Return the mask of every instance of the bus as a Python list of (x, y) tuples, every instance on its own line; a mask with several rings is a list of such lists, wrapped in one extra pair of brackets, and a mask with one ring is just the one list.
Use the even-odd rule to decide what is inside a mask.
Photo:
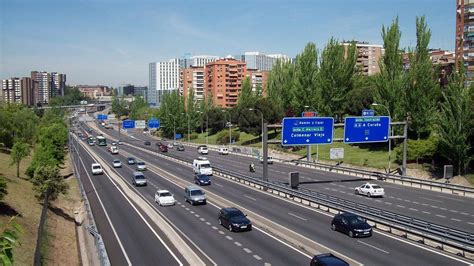
[(107, 146), (107, 142), (105, 138), (102, 136), (97, 136), (96, 141), (97, 139), (97, 145), (100, 146)]

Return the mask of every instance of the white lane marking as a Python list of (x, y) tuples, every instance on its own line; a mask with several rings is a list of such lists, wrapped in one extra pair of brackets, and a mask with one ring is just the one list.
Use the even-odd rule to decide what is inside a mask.
[(306, 221), (308, 220), (304, 218), (299, 216), (292, 213), (288, 213), (288, 215), (292, 216), (304, 221)]
[(446, 211), (448, 209), (444, 208), (439, 208), (442, 210)]
[(235, 245), (239, 247), (243, 246), (242, 245), (242, 244), (238, 242), (234, 242)]
[(438, 202), (443, 202), (441, 201), (432, 199), (423, 197), (420, 197), (420, 198), (431, 201)]
[(474, 223), (472, 222), (466, 222), (469, 224), (474, 225)]
[(459, 219), (454, 218), (450, 218), (451, 220), (461, 222), (461, 220)]
[(202, 218), (199, 219), (203, 222), (205, 222), (205, 218), (200, 217)]
[(464, 215), (470, 215), (468, 213), (462, 212), (460, 213)]
[(271, 266), (271, 264), (267, 262), (266, 263), (265, 261), (264, 266)]
[(210, 222), (206, 222), (206, 224), (210, 226), (212, 224)]
[(407, 208), (405, 206), (401, 205), (395, 205), (398, 207), (403, 208)]
[(440, 207), (432, 205), (430, 207), (437, 209)]
[(390, 202), (385, 202), (385, 204), (392, 205), (392, 203)]
[(365, 245), (377, 250), (378, 250), (387, 254), (389, 254), (389, 252), (380, 248), (374, 246), (359, 240), (356, 242), (358, 242)]
[(195, 214), (195, 217), (199, 218), (200, 216), (201, 215)]
[(190, 211), (191, 215), (192, 214), (196, 213), (194, 211)]
[(253, 255), (253, 257), (257, 260), (262, 260), (262, 258), (261, 257), (257, 255)]
[(242, 195), (245, 197), (250, 199), (254, 201), (256, 201), (256, 199), (247, 195)]
[(415, 204), (421, 204), (419, 202), (415, 201), (411, 202)]
[(232, 240), (234, 239), (230, 236), (226, 236), (226, 239), (231, 240)]
[(430, 214), (432, 213), (425, 211), (421, 211), (426, 214)]
[[(124, 255), (124, 256), (127, 261), (128, 265), (132, 265), (127, 253), (126, 252), (122, 243), (108, 214), (104, 205), (103, 204), (101, 199), (94, 184), (93, 183), (88, 171), (86, 170), (89, 168), (86, 168), (82, 159), (83, 158), (77, 157), (80, 161), (89, 180), (93, 188), (94, 193), (95, 193), (104, 213), (111, 228), (119, 244), (121, 250)], [(77, 146), (76, 149), (77, 151)]]
[(219, 229), (215, 226), (212, 226), (212, 229), (217, 230)]
[(436, 214), (437, 217), (446, 218), (446, 216), (438, 214)]
[(455, 210), (450, 210), (450, 212), (457, 213), (459, 211)]
[(409, 210), (416, 211), (418, 211), (418, 209), (413, 208), (409, 208)]
[(438, 197), (447, 199), (452, 200), (463, 202), (464, 202), (464, 200), (452, 198), (452, 197), (438, 196), (436, 197)]
[(223, 185), (216, 183), (213, 184), (220, 187), (225, 187)]
[(219, 230), (218, 233), (222, 235), (226, 234), (222, 231), (220, 230)]
[(247, 248), (243, 248), (243, 249), (245, 252), (250, 254), (251, 252), (252, 254), (252, 250), (251, 250)]

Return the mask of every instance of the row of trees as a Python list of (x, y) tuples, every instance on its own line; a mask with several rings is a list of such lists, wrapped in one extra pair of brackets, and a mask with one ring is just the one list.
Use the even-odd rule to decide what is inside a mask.
[[(472, 145), (474, 141), (474, 89), (467, 87), (463, 68), (451, 76), (448, 86), (442, 88), (437, 81), (437, 69), (433, 67), (429, 53), (429, 46), (431, 34), (424, 17), (416, 17), (416, 47), (402, 49), (400, 42), (402, 36), (397, 17), (388, 27), (382, 26), (381, 35), (385, 52), (379, 63), (380, 73), (372, 76), (362, 75), (357, 66), (358, 51), (355, 42), (343, 44), (332, 37), (322, 50), (318, 51), (314, 43), (308, 43), (302, 52), (297, 55), (295, 62), (280, 61), (274, 65), (269, 75), (267, 87), (253, 91), (249, 79), (243, 81), (237, 107), (224, 110), (212, 104), (212, 95), (207, 95), (206, 100), (197, 102), (184, 99), (194, 99), (193, 90), (184, 97), (175, 92), (165, 95), (158, 112), (151, 111), (143, 105), (133, 113), (130, 108), (115, 112), (145, 119), (153, 116), (161, 118), (164, 136), (172, 136), (175, 128), (177, 133), (186, 133), (189, 127), (191, 132), (201, 132), (209, 125), (210, 135), (225, 128), (229, 119), (243, 131), (258, 136), (261, 132), (261, 113), (266, 123), (277, 123), (285, 116), (297, 116), (303, 111), (317, 111), (320, 116), (333, 116), (339, 121), (346, 115), (359, 115), (362, 109), (371, 107), (371, 103), (378, 103), (381, 107), (375, 107), (378, 115), (390, 115), (393, 121), (408, 121), (409, 129), (409, 158), (435, 160), (438, 164), (453, 163), (458, 174), (466, 173), (473, 154)], [(409, 64), (404, 64), (403, 53), (408, 54)], [(115, 110), (120, 110), (120, 101), (115, 99)]]

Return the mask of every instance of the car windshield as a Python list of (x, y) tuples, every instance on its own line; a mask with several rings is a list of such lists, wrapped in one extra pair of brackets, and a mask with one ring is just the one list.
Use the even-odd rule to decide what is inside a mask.
[(203, 181), (208, 181), (209, 179), (210, 178), (206, 175), (199, 175), (198, 178), (199, 179)]
[(352, 216), (354, 217), (349, 217), (348, 219), (350, 224), (353, 225), (362, 224), (360, 223), (365, 223), (365, 221), (362, 217), (356, 216)]
[(112, 162), (116, 163), (120, 163), (120, 161), (119, 160), (115, 160)]
[(100, 169), (102, 167), (98, 165), (95, 166), (93, 166), (93, 169)]
[(201, 168), (210, 168), (211, 167), (210, 164), (203, 164), (202, 163)]
[(371, 186), (375, 189), (381, 189), (381, 187), (377, 185)]
[(142, 175), (137, 175), (136, 174), (135, 179), (144, 179), (146, 178)]
[(129, 161), (134, 161), (134, 159), (132, 158), (128, 158)]
[(161, 197), (168, 197), (173, 195), (169, 192), (163, 192), (165, 193), (161, 193), (160, 196)]
[(234, 210), (229, 212), (229, 217), (244, 217), (245, 215), (239, 210)]
[(192, 192), (191, 190), (191, 195), (194, 196), (198, 196), (203, 195), (202, 191), (200, 190), (193, 190)]
[(146, 164), (143, 162), (138, 162), (137, 165), (142, 166)]

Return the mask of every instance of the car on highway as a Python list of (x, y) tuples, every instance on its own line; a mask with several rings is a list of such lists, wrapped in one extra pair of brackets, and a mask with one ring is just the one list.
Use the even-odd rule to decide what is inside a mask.
[(211, 185), (211, 181), (208, 175), (198, 173), (194, 175), (194, 183), (201, 186), (206, 185)]
[(177, 151), (185, 151), (185, 149), (184, 145), (180, 144), (177, 146)]
[(135, 158), (131, 157), (127, 158), (127, 161), (128, 165), (134, 165), (136, 162)]
[(88, 128), (90, 129), (86, 130), (90, 133), (92, 132), (92, 129)]
[(159, 141), (160, 142), (156, 142), (156, 146), (161, 147), (159, 146), (163, 145), (163, 143)]
[(114, 159), (113, 162), (113, 167), (116, 168), (121, 168), (122, 166), (122, 164), (120, 160), (116, 159)]
[(110, 153), (113, 154), (118, 154), (119, 152), (118, 147), (116, 146), (111, 146), (109, 149)]
[[(269, 164), (273, 164), (273, 157), (271, 156), (267, 156), (267, 163)], [(263, 156), (260, 156), (259, 161), (260, 159), (260, 163), (263, 163)]]
[(184, 197), (186, 202), (188, 202), (192, 205), (198, 204), (202, 204), (205, 205), (206, 203), (206, 198), (205, 193), (201, 188), (191, 185), (189, 186), (187, 186), (184, 191), (185, 195)]
[(229, 151), (227, 147), (221, 147), (220, 149), (219, 147), (218, 153), (222, 155), (228, 155), (229, 153)]
[(348, 265), (350, 264), (331, 253), (325, 253), (323, 254), (315, 255), (312, 259), (310, 263), (310, 266), (350, 266)]
[(117, 143), (119, 145), (123, 145), (123, 142), (119, 140)]
[(118, 144), (116, 142), (112, 142), (112, 146), (116, 146)]
[(383, 197), (385, 194), (384, 189), (378, 185), (377, 184), (367, 183), (355, 188), (355, 194), (358, 195), (365, 195), (368, 197), (378, 197), (376, 196)]
[(160, 152), (168, 152), (168, 147), (165, 145), (163, 144), (159, 146)]
[(174, 147), (172, 143), (170, 143), (167, 145), (168, 149), (173, 149), (173, 147)]
[(197, 147), (198, 153), (203, 154), (208, 154), (208, 147), (205, 145), (200, 145)]
[(166, 190), (158, 190), (155, 194), (155, 202), (158, 203), (159, 206), (166, 206), (175, 205), (176, 201), (174, 198), (173, 194)]
[(234, 207), (229, 207), (231, 208), (223, 208), (219, 211), (218, 218), (218, 223), (223, 226), (227, 228), (230, 232), (237, 231), (241, 231), (250, 230), (252, 229), (252, 225), (251, 221), (247, 218), (245, 214), (243, 213), (238, 209)]
[(143, 173), (139, 172), (134, 172), (132, 175), (132, 184), (136, 186), (147, 186), (147, 181)]
[(146, 141), (145, 140), (144, 145), (148, 145), (146, 146), (151, 145), (151, 142), (150, 141)]
[(95, 175), (99, 175), (103, 174), (103, 170), (100, 164), (98, 163), (93, 163), (91, 166), (92, 174)]
[(335, 231), (339, 231), (346, 234), (351, 238), (356, 237), (368, 237), (372, 235), (372, 227), (367, 223), (365, 219), (357, 215), (352, 213), (345, 212), (335, 215), (331, 223), (331, 229)]
[(198, 158), (193, 160), (193, 169), (195, 174), (202, 174), (210, 176), (213, 175), (213, 170), (211, 166), (210, 161), (205, 157), (199, 156)]
[(143, 171), (147, 170), (145, 162), (140, 161), (136, 163), (136, 170), (139, 171)]

